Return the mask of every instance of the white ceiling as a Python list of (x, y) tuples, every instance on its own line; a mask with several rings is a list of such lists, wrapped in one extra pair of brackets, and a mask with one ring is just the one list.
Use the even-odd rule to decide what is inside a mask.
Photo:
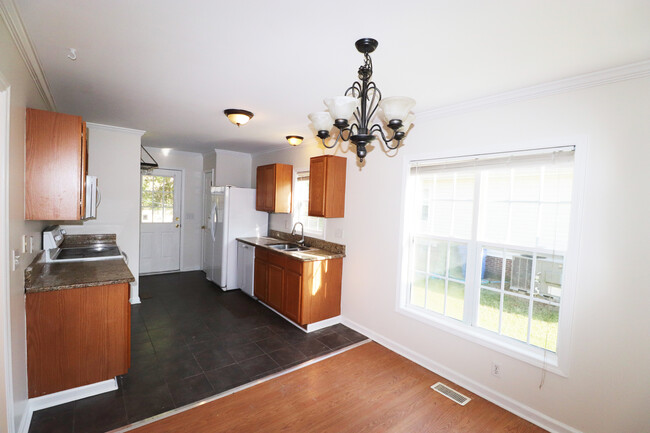
[[(240, 1), (208, 0), (122, 0), (100, 1), (76, 0), (14, 0), (42, 65), (58, 111), (82, 115), (86, 121), (145, 130), (144, 145), (202, 152), (217, 148), (252, 153), (288, 145), (283, 136), (294, 133), (315, 141), (306, 114), (324, 109), (322, 98), (342, 94), (355, 78), (362, 60), (353, 43), (361, 37), (374, 37), (380, 43), (373, 57), (374, 79), (384, 96), (407, 95), (417, 99), (416, 114), (446, 105), (553, 80), (650, 59), (650, 0), (474, 0), (456, 1), (442, 0), (362, 1), (254, 0)], [(222, 115), (225, 108), (244, 108), (256, 114), (249, 124), (238, 129)], [(67, 59), (68, 47), (77, 48), (77, 61)]]

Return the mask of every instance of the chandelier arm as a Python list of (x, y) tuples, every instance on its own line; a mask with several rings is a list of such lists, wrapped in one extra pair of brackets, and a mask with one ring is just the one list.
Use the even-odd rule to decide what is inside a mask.
[[(396, 140), (395, 137), (397, 135), (396, 131), (390, 139), (387, 138), (383, 130), (379, 124), (374, 124), (370, 130), (370, 134), (372, 134), (376, 131), (380, 133), (381, 135), (382, 140), (387, 148), (391, 150), (395, 150), (399, 147), (401, 143), (401, 139)], [(390, 143), (394, 141), (396, 141), (396, 145), (391, 147)]]
[[(378, 108), (382, 98), (381, 93), (381, 91), (377, 88), (375, 83), (374, 82), (370, 82), (368, 86), (368, 90), (372, 89), (373, 91), (373, 95), (372, 100), (369, 106), (369, 107), (373, 109), (371, 110), (368, 116), (368, 121), (370, 121), (375, 114)], [(375, 104), (375, 98), (377, 94), (379, 95), (379, 99), (378, 99)]]

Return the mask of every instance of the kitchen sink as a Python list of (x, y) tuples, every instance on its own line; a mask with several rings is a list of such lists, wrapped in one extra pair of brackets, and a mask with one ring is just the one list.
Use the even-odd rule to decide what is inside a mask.
[(278, 244), (268, 245), (270, 248), (282, 251), (290, 252), (299, 251), (303, 251), (311, 249), (310, 247), (300, 246), (302, 245), (291, 243), (280, 243), (282, 244)]

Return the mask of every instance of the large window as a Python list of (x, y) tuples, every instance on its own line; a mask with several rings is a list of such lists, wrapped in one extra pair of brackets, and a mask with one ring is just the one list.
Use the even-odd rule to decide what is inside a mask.
[(323, 237), (325, 229), (325, 218), (315, 217), (308, 216), (309, 194), (309, 171), (305, 171), (296, 173), (294, 188), (294, 202), (293, 223), (301, 222), (304, 226), (304, 233), (317, 237)]
[(456, 327), (463, 325), (476, 331), (474, 335), (485, 335), (521, 350), (540, 354), (556, 352), (564, 285), (564, 265), (569, 242), (574, 152), (572, 147), (542, 151), (412, 162), (410, 168), (405, 223), (408, 240), (407, 276), (402, 305), (407, 310)]

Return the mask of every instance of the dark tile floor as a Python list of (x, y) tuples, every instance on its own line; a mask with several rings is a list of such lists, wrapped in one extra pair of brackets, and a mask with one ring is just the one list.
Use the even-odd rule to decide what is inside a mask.
[(132, 362), (128, 374), (118, 377), (119, 390), (34, 412), (29, 433), (80, 433), (105, 432), (202, 399), (280, 371), (349, 345), (365, 340), (366, 337), (342, 325), (336, 325), (308, 334), (303, 332), (240, 291), (223, 292), (212, 283), (206, 280), (202, 271), (140, 277), (141, 304), (132, 306)]

